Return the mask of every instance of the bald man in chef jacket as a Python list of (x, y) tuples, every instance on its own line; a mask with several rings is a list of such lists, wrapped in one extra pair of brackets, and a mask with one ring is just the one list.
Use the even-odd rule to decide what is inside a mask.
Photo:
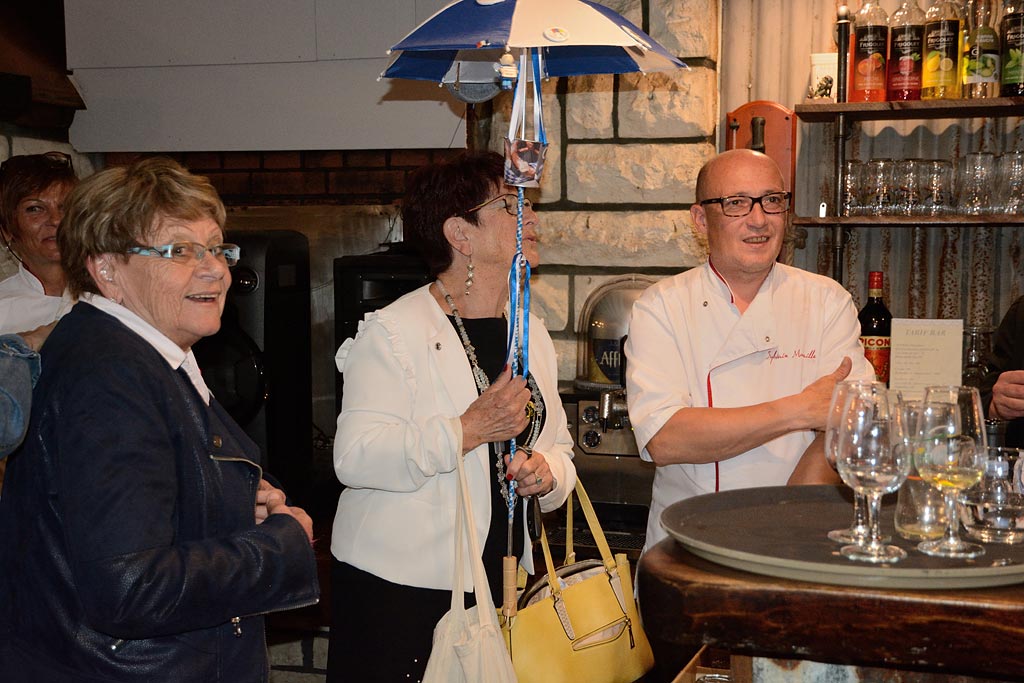
[(777, 165), (767, 155), (739, 148), (716, 156), (701, 169), (691, 213), (696, 229), (708, 239), (708, 262), (651, 286), (634, 304), (625, 350), (628, 411), (642, 458), (657, 464), (646, 541), (648, 547), (667, 536), (659, 524), (662, 510), (673, 502), (701, 494), (746, 487), (839, 482), (838, 477), (825, 460), (822, 433), (834, 384), (845, 379), (873, 379), (873, 372), (860, 344), (857, 311), (848, 292), (834, 280), (776, 262), (787, 226), (790, 198)]

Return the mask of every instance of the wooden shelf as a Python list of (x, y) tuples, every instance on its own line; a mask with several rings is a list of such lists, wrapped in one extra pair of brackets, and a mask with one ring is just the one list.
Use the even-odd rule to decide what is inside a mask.
[(834, 121), (839, 114), (845, 114), (848, 120), (888, 120), (962, 118), (1004, 116), (1024, 116), (1024, 97), (1005, 98), (941, 100), (894, 102), (799, 104), (794, 107), (795, 114), (801, 121), (818, 123)]
[(983, 215), (912, 216), (889, 215), (881, 216), (860, 216), (815, 218), (794, 216), (792, 222), (793, 226), (814, 227), (832, 227), (838, 225), (849, 227), (888, 227), (901, 228), (924, 227), (930, 228), (953, 227), (979, 227), (1024, 226), (1024, 216), (1005, 214)]

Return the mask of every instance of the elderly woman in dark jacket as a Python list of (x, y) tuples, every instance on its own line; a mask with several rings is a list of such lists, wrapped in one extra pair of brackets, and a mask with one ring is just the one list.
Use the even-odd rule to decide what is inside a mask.
[(72, 193), (59, 235), (62, 261), (78, 303), (59, 323), (45, 344), (26, 445), (11, 458), (0, 508), (0, 602), (10, 634), (0, 653), (0, 681), (108, 681), (243, 682), (267, 680), (268, 667), (262, 614), (316, 603), (318, 591), (309, 517), (262, 477), (255, 445), (208, 393), (189, 347), (217, 330), (238, 247), (223, 243), (224, 208), (211, 185), (168, 159), (150, 159), (95, 174)]

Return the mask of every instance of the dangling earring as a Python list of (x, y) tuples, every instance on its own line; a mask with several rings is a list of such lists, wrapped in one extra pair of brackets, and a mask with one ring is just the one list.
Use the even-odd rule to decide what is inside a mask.
[(465, 281), (465, 296), (468, 297), (471, 291), (469, 291), (473, 284), (474, 280), (474, 265), (471, 259), (467, 266), (467, 277)]

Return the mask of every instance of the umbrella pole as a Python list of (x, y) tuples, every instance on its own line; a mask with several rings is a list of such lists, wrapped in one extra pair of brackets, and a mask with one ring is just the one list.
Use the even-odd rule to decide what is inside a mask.
[(505, 556), (503, 559), (503, 599), (502, 614), (506, 621), (510, 621), (517, 613), (517, 595), (518, 587), (517, 583), (518, 563), (517, 558), (513, 556)]

